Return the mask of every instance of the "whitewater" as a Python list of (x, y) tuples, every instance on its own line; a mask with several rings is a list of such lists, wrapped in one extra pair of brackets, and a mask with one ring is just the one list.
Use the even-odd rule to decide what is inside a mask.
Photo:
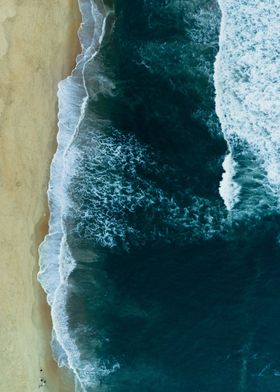
[[(151, 149), (137, 141), (136, 137), (112, 132), (111, 137), (98, 131), (92, 121), (86, 136), (84, 131), (88, 123), (84, 120), (91, 100), (97, 102), (98, 88), (113, 97), (115, 87), (97, 61), (96, 80), (86, 68), (99, 53), (114, 13), (113, 9), (99, 1), (79, 0), (82, 22), (79, 32), (82, 50), (72, 75), (59, 84), (58, 97), (59, 102), (58, 147), (52, 163), (48, 194), (50, 211), (49, 233), (40, 248), (40, 270), (38, 278), (47, 294), (48, 301), (51, 306), (53, 325), (53, 351), (58, 364), (70, 368), (75, 375), (77, 391), (90, 391), (102, 376), (110, 374), (119, 368), (118, 362), (108, 366), (98, 362), (98, 358), (84, 359), (75, 342), (76, 336), (69, 326), (69, 318), (67, 312), (67, 300), (71, 286), (70, 276), (77, 266), (68, 244), (67, 219), (74, 211), (83, 221), (79, 227), (88, 241), (94, 239), (102, 247), (113, 248), (123, 239), (124, 249), (128, 249), (128, 240), (141, 244), (154, 236), (163, 242), (170, 243), (175, 233), (181, 243), (194, 239), (205, 240), (212, 239), (230, 226), (230, 222), (225, 223), (225, 212), (221, 208), (222, 201), (215, 202), (212, 196), (197, 195), (187, 186), (181, 194), (186, 197), (181, 204), (155, 186), (153, 181), (138, 179), (139, 168), (168, 179), (172, 170), (166, 165), (159, 165), (158, 158)], [(280, 12), (276, 1), (255, 1), (219, 0), (222, 16), (219, 40), (219, 52), (216, 58), (214, 77), (216, 93), (216, 110), (228, 148), (223, 164), (224, 173), (220, 183), (219, 192), (228, 211), (235, 212), (242, 217), (262, 211), (271, 211), (279, 207), (280, 168), (279, 154), (280, 146), (280, 107), (279, 88), (280, 60), (278, 47), (280, 39)], [(161, 229), (148, 232), (128, 225), (124, 218), (127, 209), (131, 213), (143, 207), (158, 214)], [(85, 185), (76, 190), (77, 197), (89, 203), (90, 196), (85, 192), (87, 186), (95, 196), (92, 208), (78, 210), (71, 193), (74, 177), (80, 178), (84, 164), (91, 176), (83, 178)], [(205, 35), (197, 33), (206, 22), (215, 30), (210, 7), (206, 12), (198, 12), (196, 27), (193, 31), (194, 41), (203, 48)], [(161, 68), (168, 73), (160, 60), (153, 71), (152, 53), (158, 48), (157, 41), (140, 48), (143, 66), (152, 72)], [(213, 62), (209, 65), (201, 61), (200, 67), (210, 80)], [(207, 116), (201, 121), (208, 124), (210, 133), (215, 134), (217, 126)], [(160, 48), (160, 59), (167, 52), (168, 46), (164, 43)], [(190, 72), (198, 72), (198, 68), (193, 69), (189, 63)], [(192, 117), (202, 117), (200, 110)], [(209, 47), (215, 47), (215, 43), (206, 43)], [(87, 82), (86, 77), (92, 81), (92, 87)], [(119, 220), (119, 210), (124, 214)], [(96, 142), (96, 150), (91, 151)], [(109, 177), (110, 169), (114, 177)], [(127, 177), (121, 177), (124, 171)]]
[[(103, 42), (108, 26), (112, 21), (114, 10), (102, 2), (80, 0), (79, 4), (82, 17), (82, 23), (79, 31), (82, 53), (78, 56), (75, 69), (68, 78), (60, 82), (58, 90), (58, 99), (59, 105), (57, 147), (51, 166), (48, 194), (50, 213), (49, 232), (40, 248), (40, 270), (38, 278), (47, 295), (47, 300), (50, 305), (53, 324), (52, 349), (59, 366), (65, 366), (71, 369), (75, 377), (77, 391), (87, 391), (97, 385), (100, 377), (114, 372), (120, 366), (117, 362), (110, 366), (101, 364), (96, 357), (89, 361), (83, 358), (76, 343), (77, 331), (71, 331), (67, 309), (67, 300), (72, 287), (70, 276), (77, 266), (68, 242), (67, 219), (76, 208), (71, 196), (71, 185), (76, 172), (79, 178), (80, 166), (84, 164), (83, 156), (76, 142), (83, 134), (83, 123), (89, 103), (89, 97), (94, 100), (99, 88), (109, 90), (115, 88), (102, 72), (96, 74), (96, 82), (90, 92), (86, 89), (91, 88), (86, 82), (88, 66), (98, 54)], [(120, 182), (122, 189), (116, 204), (118, 210), (120, 202), (132, 211), (145, 204), (152, 207), (157, 205), (163, 220), (162, 233), (155, 233), (156, 237), (169, 239), (168, 225), (173, 231), (173, 224), (182, 227), (182, 238), (189, 237), (213, 236), (215, 232), (213, 225), (219, 226), (219, 208), (212, 209), (211, 203), (202, 197), (192, 197), (192, 209), (179, 207), (173, 199), (166, 196), (160, 189), (156, 189), (148, 182), (138, 183), (136, 188), (145, 190), (132, 193), (130, 183), (126, 189), (124, 183)], [(86, 163), (94, 172), (99, 165), (105, 163), (122, 171), (126, 160), (130, 161), (129, 172), (135, 177), (137, 165), (143, 166), (146, 159), (149, 170), (156, 171), (153, 153), (133, 137), (116, 136), (117, 142), (114, 137), (103, 140), (102, 135), (98, 141), (98, 130), (93, 126), (88, 132), (90, 138), (93, 131), (93, 143), (97, 143), (96, 152), (85, 151), (86, 157), (94, 156), (92, 160)], [(110, 178), (102, 177), (92, 179), (96, 184), (102, 183), (100, 190), (94, 190), (105, 197), (101, 199), (100, 214), (97, 206), (95, 206), (93, 220), (97, 222), (89, 234), (104, 246), (111, 247), (116, 245), (115, 237), (133, 233), (137, 241), (142, 241), (140, 231), (136, 232), (111, 218), (110, 222), (103, 213), (106, 193), (110, 196)], [(198, 27), (202, 29), (202, 24), (209, 19), (210, 14), (201, 13), (196, 22)], [(93, 213), (88, 209), (82, 219), (86, 220)], [(194, 29), (196, 40), (203, 40)], [(203, 65), (202, 73), (209, 72)], [(110, 205), (108, 212), (110, 217), (112, 209)], [(84, 194), (84, 188), (79, 190)], [(212, 46), (212, 42), (206, 44)]]
[(50, 305), (53, 324), (52, 341), (52, 349), (59, 366), (65, 366), (72, 370), (75, 377), (76, 391), (83, 391), (94, 384), (94, 379), (101, 373), (108, 371), (101, 368), (93, 369), (92, 364), (82, 360), (78, 349), (69, 329), (66, 307), (69, 284), (68, 279), (76, 264), (68, 245), (65, 224), (65, 220), (71, 205), (71, 200), (68, 195), (69, 182), (75, 171), (75, 160), (71, 147), (79, 130), (79, 125), (83, 119), (88, 99), (88, 95), (84, 81), (84, 73), (86, 65), (98, 52), (104, 37), (107, 19), (113, 11), (102, 3), (97, 4), (88, 0), (79, 0), (79, 6), (82, 18), (82, 22), (78, 33), (82, 50), (76, 61), (76, 66), (71, 75), (59, 83), (58, 90), (58, 102), (59, 108), (58, 121), (57, 149), (51, 165), (48, 193), (49, 206), (50, 210), (49, 232), (40, 248), (40, 271), (38, 275), (38, 279), (47, 294), (47, 300)]
[(249, 208), (253, 211), (264, 208), (272, 210), (279, 208), (280, 174), (280, 102), (279, 85), (280, 63), (279, 49), (280, 33), (280, 17), (279, 2), (271, 0), (241, 0), (219, 0), (222, 16), (219, 44), (219, 52), (217, 56), (215, 67), (216, 110), (221, 123), (223, 133), (228, 145), (229, 153), (225, 159), (224, 166), (225, 172), (220, 187), (220, 193), (223, 198), (228, 210), (244, 210)]

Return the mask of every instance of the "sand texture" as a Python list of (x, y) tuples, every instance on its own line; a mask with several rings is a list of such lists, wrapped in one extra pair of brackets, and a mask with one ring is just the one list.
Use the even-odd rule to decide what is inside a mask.
[[(46, 194), (51, 160), (55, 147), (55, 138), (57, 130), (57, 82), (71, 72), (75, 57), (79, 49), (77, 31), (80, 21), (80, 16), (76, 0), (0, 0), (0, 251), (0, 392), (31, 392), (35, 391), (66, 392), (72, 391), (73, 387), (64, 371), (58, 369), (52, 358), (49, 342), (51, 328), (49, 310), (43, 293), (36, 279), (38, 268), (38, 246), (47, 229), (47, 198)], [(47, 382), (42, 383), (41, 378)]]

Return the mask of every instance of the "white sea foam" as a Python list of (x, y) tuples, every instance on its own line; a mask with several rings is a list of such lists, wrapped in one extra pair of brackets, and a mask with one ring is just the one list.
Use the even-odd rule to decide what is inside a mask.
[(59, 107), (58, 122), (59, 131), (57, 138), (58, 146), (52, 162), (48, 195), (50, 210), (49, 232), (40, 248), (40, 271), (38, 275), (38, 279), (46, 292), (48, 301), (51, 306), (51, 311), (53, 323), (53, 344), (54, 354), (60, 366), (67, 366), (73, 371), (76, 381), (76, 390), (83, 390), (94, 382), (93, 374), (108, 371), (101, 368), (93, 369), (92, 365), (82, 360), (78, 349), (68, 327), (68, 318), (66, 310), (66, 306), (68, 287), (68, 279), (76, 264), (68, 246), (64, 220), (71, 203), (67, 193), (67, 187), (74, 170), (74, 163), (72, 157), (68, 152), (77, 132), (84, 113), (88, 98), (84, 80), (84, 70), (86, 65), (95, 55), (98, 51), (104, 36), (106, 16), (97, 7), (94, 1), (88, 0), (79, 0), (79, 5), (82, 17), (82, 22), (79, 32), (79, 37), (81, 42), (82, 52), (77, 58), (75, 68), (70, 76), (59, 83), (58, 94)]
[(219, 117), (224, 135), (228, 143), (232, 157), (225, 163), (232, 168), (224, 175), (221, 194), (226, 204), (233, 206), (229, 199), (233, 200), (237, 192), (230, 179), (234, 170), (234, 160), (238, 163), (235, 175), (236, 183), (241, 187), (240, 200), (247, 199), (246, 203), (254, 209), (255, 203), (269, 196), (279, 205), (280, 177), (280, 96), (279, 92), (280, 56), (279, 44), (280, 40), (280, 17), (279, 2), (275, 0), (218, 0), (222, 13), (222, 19), (219, 44), (220, 48), (216, 61), (215, 68), (216, 110)]
[[(76, 67), (71, 76), (60, 83), (58, 92), (59, 104), (59, 120), (58, 147), (51, 166), (51, 176), (48, 193), (51, 216), (49, 224), (49, 233), (40, 249), (40, 271), (38, 277), (47, 294), (48, 301), (52, 308), (53, 330), (53, 345), (55, 356), (60, 366), (68, 366), (74, 373), (77, 384), (77, 390), (83, 391), (93, 387), (94, 381), (98, 377), (114, 370), (114, 365), (111, 370), (94, 361), (89, 362), (81, 358), (80, 352), (68, 324), (69, 320), (66, 310), (66, 305), (69, 286), (69, 277), (76, 265), (68, 245), (65, 227), (65, 218), (71, 207), (72, 202), (68, 195), (68, 186), (75, 173), (80, 158), (75, 145), (88, 106), (89, 96), (94, 97), (94, 91), (89, 93), (85, 84), (85, 76), (86, 66), (97, 54), (105, 33), (106, 15), (99, 10), (93, 0), (80, 0), (80, 7), (83, 20), (79, 34), (82, 47), (82, 54), (78, 56)], [(219, 211), (214, 214), (212, 206), (203, 199), (193, 197), (191, 208), (183, 208), (178, 206), (174, 200), (169, 198), (160, 190), (152, 189), (145, 199), (142, 190), (142, 186), (138, 186), (139, 192), (132, 195), (129, 183), (127, 189), (122, 182), (122, 191), (114, 196), (123, 196), (124, 205), (132, 210), (145, 202), (161, 206), (169, 211), (164, 221), (163, 228), (168, 232), (168, 227), (174, 230), (174, 223), (183, 228), (186, 236), (190, 233), (195, 237), (211, 238), (215, 233), (215, 225), (220, 225), (220, 216)], [(114, 168), (130, 162), (130, 170), (133, 170), (131, 155), (132, 150), (137, 148), (138, 153), (132, 155), (136, 159), (142, 159), (141, 147), (130, 138), (130, 143), (108, 145), (111, 139), (107, 138), (94, 155), (88, 154), (89, 159), (105, 159), (106, 163)], [(105, 246), (111, 246), (116, 237), (116, 230), (119, 237), (123, 236), (123, 227), (112, 220), (106, 220), (101, 213), (97, 212), (93, 219), (98, 223), (103, 222), (96, 229), (95, 236), (100, 242), (105, 241)], [(110, 193), (101, 188), (98, 190), (109, 199)], [(110, 83), (98, 80), (101, 84), (110, 88)], [(111, 185), (110, 180), (101, 183)], [(103, 197), (101, 204), (106, 207)], [(161, 237), (168, 236), (164, 231)], [(102, 158), (102, 152), (107, 156)], [(100, 230), (104, 225), (104, 232)], [(120, 207), (117, 200), (116, 206)]]
[(223, 164), (224, 174), (223, 172), (222, 180), (220, 183), (219, 192), (223, 200), (228, 211), (232, 210), (235, 204), (239, 201), (239, 197), (240, 187), (234, 180), (234, 176), (236, 172), (236, 163), (233, 159), (230, 152), (225, 158)]

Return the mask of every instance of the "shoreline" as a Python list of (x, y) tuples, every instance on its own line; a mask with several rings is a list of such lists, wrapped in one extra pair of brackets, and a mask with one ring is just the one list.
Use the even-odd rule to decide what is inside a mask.
[(58, 368), (52, 356), (50, 342), (52, 323), (45, 295), (37, 279), (38, 266), (38, 248), (48, 230), (48, 220), (47, 189), (49, 178), (50, 163), (56, 148), (57, 120), (57, 86), (59, 81), (70, 75), (75, 65), (76, 57), (81, 50), (77, 32), (82, 21), (77, 0), (58, 0), (50, 7), (49, 2), (44, 0), (39, 3), (30, 0), (24, 5), (16, 0), (7, 0), (0, 8), (0, 27), (1, 31), (0, 50), (1, 85), (0, 104), (1, 130), (0, 137), (1, 159), (0, 171), (1, 235), (1, 265), (2, 269), (0, 291), (2, 305), (0, 311), (0, 361), (1, 371), (0, 390), (7, 392), (31, 392), (39, 390), (54, 392), (70, 392), (74, 390), (73, 378), (67, 370)]

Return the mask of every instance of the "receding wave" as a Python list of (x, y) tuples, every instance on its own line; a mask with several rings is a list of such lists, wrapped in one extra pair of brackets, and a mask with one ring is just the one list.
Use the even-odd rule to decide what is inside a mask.
[(53, 325), (53, 336), (52, 345), (54, 354), (59, 366), (67, 366), (72, 370), (75, 376), (77, 390), (86, 388), (90, 373), (91, 377), (90, 386), (94, 384), (92, 376), (94, 369), (97, 377), (99, 373), (109, 372), (104, 368), (93, 369), (91, 364), (81, 358), (80, 353), (71, 334), (68, 323), (68, 317), (66, 308), (68, 291), (68, 279), (76, 264), (68, 245), (65, 224), (65, 219), (70, 202), (67, 189), (68, 183), (71, 177), (73, 164), (67, 156), (67, 151), (74, 140), (80, 122), (83, 118), (88, 96), (84, 82), (84, 69), (88, 61), (96, 55), (102, 42), (104, 36), (107, 17), (111, 15), (111, 10), (100, 2), (98, 6), (93, 2), (86, 0), (78, 0), (82, 17), (82, 22), (79, 32), (79, 36), (83, 52), (78, 56), (75, 69), (68, 78), (59, 83), (58, 96), (59, 105), (58, 124), (59, 130), (57, 138), (58, 147), (52, 162), (48, 193), (50, 212), (49, 233), (40, 247), (40, 270), (38, 278), (47, 294), (48, 301), (51, 306)]

